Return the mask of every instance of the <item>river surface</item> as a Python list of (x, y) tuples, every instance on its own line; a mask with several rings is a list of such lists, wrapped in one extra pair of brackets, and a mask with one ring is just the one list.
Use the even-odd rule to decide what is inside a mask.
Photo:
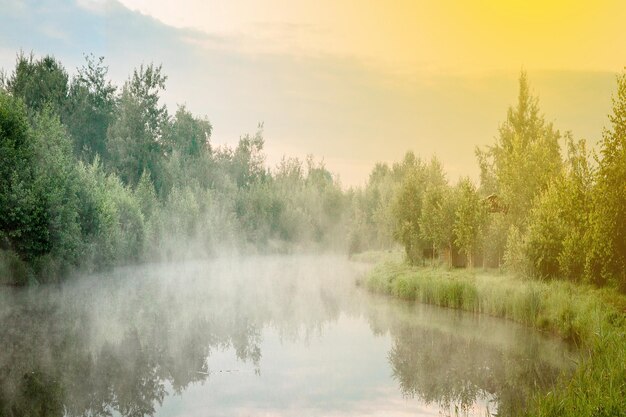
[(525, 401), (534, 391), (548, 391), (560, 373), (572, 371), (575, 354), (562, 342), (507, 321), (372, 295), (354, 284), (366, 268), (338, 256), (262, 256), (119, 269), (55, 286), (26, 289), (0, 289), (0, 415), (91, 416), (366, 416), (514, 415), (525, 408)]

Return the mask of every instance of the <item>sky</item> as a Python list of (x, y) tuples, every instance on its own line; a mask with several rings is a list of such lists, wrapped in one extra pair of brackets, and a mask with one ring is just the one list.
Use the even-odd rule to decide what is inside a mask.
[(303, 158), (310, 153), (323, 161), (345, 186), (362, 185), (376, 161), (395, 162), (409, 149), (427, 160), (434, 154), (442, 161), (452, 182), (465, 174), (477, 180), (478, 170), (473, 149), (492, 144), (509, 105), (515, 103), (519, 73), (524, 68), (546, 118), (562, 131), (571, 130), (574, 136), (596, 144), (607, 121), (616, 75), (624, 69), (626, 5), (619, 1), (451, 0), (378, 1), (352, 0), (242, 0), (220, 1), (182, 0), (169, 2), (149, 0), (0, 0), (0, 67), (11, 73), (19, 49), (39, 55), (51, 54), (62, 61), (71, 74), (82, 64), (85, 52), (105, 57), (112, 80), (120, 86), (137, 65), (152, 62), (162, 65), (168, 80), (163, 99), (172, 112), (182, 103), (199, 116), (207, 116), (214, 127), (213, 143), (234, 145), (242, 134), (254, 133), (259, 123), (263, 123), (268, 164), (275, 165), (283, 155)]

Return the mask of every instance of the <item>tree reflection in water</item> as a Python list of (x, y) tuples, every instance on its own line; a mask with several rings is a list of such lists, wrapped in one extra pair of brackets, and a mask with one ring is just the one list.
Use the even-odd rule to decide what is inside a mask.
[(529, 393), (548, 387), (568, 362), (560, 344), (551, 345), (535, 334), (500, 320), (470, 316), (447, 310), (404, 303), (355, 290), (353, 265), (338, 257), (292, 256), (226, 260), (121, 270), (54, 287), (0, 290), (0, 416), (153, 416), (169, 394), (183, 394), (190, 385), (205, 381), (220, 369), (209, 369), (208, 360), (215, 351), (228, 350), (260, 374), (264, 331), (271, 329), (284, 342), (305, 341), (322, 335), (342, 314), (368, 322), (373, 334), (389, 338), (391, 347), (388, 360), (402, 395), (442, 406), (441, 410), (471, 410), (478, 402), (493, 401), (490, 408), (508, 416), (521, 410)]
[[(394, 377), (398, 382), (402, 393), (405, 397), (416, 398), (428, 404), (435, 403), (441, 407), (442, 413), (453, 415), (484, 415), (515, 416), (523, 413), (528, 398), (541, 391), (546, 391), (555, 383), (562, 371), (572, 371), (574, 353), (567, 350), (560, 341), (547, 339), (524, 328), (501, 320), (488, 317), (478, 317), (458, 311), (409, 304), (381, 307), (379, 302), (374, 314), (370, 316), (371, 322), (378, 332), (389, 331), (394, 342), (388, 356)], [(381, 310), (392, 310), (381, 314)]]
[(166, 394), (166, 382), (179, 394), (190, 384), (206, 379), (210, 373), (206, 360), (213, 348), (233, 346), (239, 360), (252, 362), (258, 366), (260, 358), (260, 333), (256, 325), (241, 321), (229, 322), (236, 330), (226, 337), (219, 330), (224, 324), (219, 322), (220, 316), (198, 318), (190, 322), (187, 329), (168, 330), (168, 322), (155, 320), (150, 327), (129, 325), (118, 340), (106, 342), (95, 350), (89, 339), (90, 320), (84, 315), (80, 317), (73, 316), (60, 305), (41, 307), (24, 300), (19, 307), (14, 306), (12, 314), (5, 316), (0, 324), (0, 359), (0, 416), (61, 416), (65, 412), (71, 416), (110, 416), (113, 409), (124, 416), (141, 416), (154, 414), (156, 406), (161, 404)]
[[(166, 385), (179, 394), (192, 383), (203, 381), (212, 375), (207, 362), (213, 350), (233, 349), (238, 360), (252, 364), (259, 373), (263, 326), (275, 326), (285, 338), (302, 337), (321, 328), (322, 323), (336, 319), (339, 313), (338, 305), (354, 282), (349, 278), (335, 292), (322, 289), (314, 276), (327, 274), (334, 266), (319, 263), (319, 258), (303, 256), (295, 260), (284, 257), (252, 258), (244, 262), (238, 259), (165, 266), (124, 269), (60, 286), (29, 289), (3, 289), (0, 293), (0, 416), (109, 416), (114, 412), (127, 416), (153, 415), (167, 394)], [(352, 270), (344, 260), (334, 273), (352, 277)]]

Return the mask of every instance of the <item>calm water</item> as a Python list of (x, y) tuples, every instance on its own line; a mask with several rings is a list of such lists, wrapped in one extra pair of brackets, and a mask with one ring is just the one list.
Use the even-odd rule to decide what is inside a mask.
[(353, 284), (364, 268), (333, 256), (288, 256), (282, 257), (256, 257), (124, 269), (55, 287), (22, 290), (0, 289), (0, 415), (189, 416), (376, 416), (509, 415), (524, 408), (524, 399), (535, 390), (547, 390), (561, 371), (571, 369), (574, 356), (563, 343), (505, 321), (370, 295)]

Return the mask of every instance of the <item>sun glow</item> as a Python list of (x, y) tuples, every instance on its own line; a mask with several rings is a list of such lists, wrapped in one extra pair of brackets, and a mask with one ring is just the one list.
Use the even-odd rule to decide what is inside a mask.
[(121, 0), (126, 5), (173, 26), (191, 28), (213, 35), (223, 36), (249, 52), (329, 55), (356, 59), (392, 72), (409, 73), (438, 72), (465, 73), (517, 69), (522, 66), (532, 69), (617, 71), (621, 69), (620, 55), (611, 53), (612, 46), (626, 42), (626, 34), (620, 27), (626, 16), (626, 7), (618, 1), (563, 1), (516, 0), (508, 1), (478, 0), (461, 2), (451, 0), (435, 1), (364, 2), (355, 0), (300, 2), (269, 0), (262, 3), (250, 0), (234, 4), (188, 0), (176, 4), (138, 0)]

